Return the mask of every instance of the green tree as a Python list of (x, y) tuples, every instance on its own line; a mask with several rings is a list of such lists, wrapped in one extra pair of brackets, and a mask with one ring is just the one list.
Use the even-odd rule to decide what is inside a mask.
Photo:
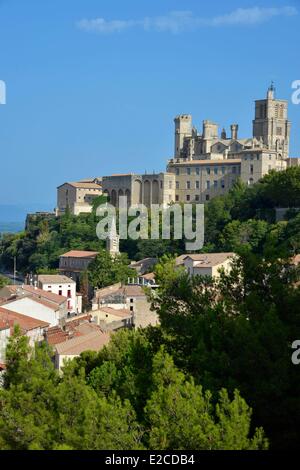
[(0, 273), (0, 288), (6, 287), (5, 286), (10, 284), (12, 282), (9, 279), (4, 276), (3, 277)]
[(89, 279), (92, 286), (96, 288), (100, 288), (105, 287), (112, 284), (120, 282), (127, 282), (128, 277), (132, 277), (136, 276), (136, 271), (129, 267), (129, 262), (127, 256), (124, 254), (120, 254), (116, 256), (111, 256), (106, 250), (102, 250), (93, 262), (88, 266)]
[(261, 429), (257, 429), (253, 438), (249, 437), (250, 433), (251, 411), (245, 402), (236, 390), (232, 402), (225, 389), (220, 392), (219, 401), (215, 407), (212, 402), (212, 397), (209, 391), (203, 392), (201, 386), (195, 386), (193, 379), (187, 379), (174, 365), (171, 357), (161, 351), (154, 357), (153, 374), (153, 393), (147, 403), (145, 411), (149, 426), (149, 447), (156, 450), (171, 449), (187, 450), (191, 449), (200, 450), (211, 450), (215, 449), (234, 450), (259, 449), (267, 448), (267, 442)]

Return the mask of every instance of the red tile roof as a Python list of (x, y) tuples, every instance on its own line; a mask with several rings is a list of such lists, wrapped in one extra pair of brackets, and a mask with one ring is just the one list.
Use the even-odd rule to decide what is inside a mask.
[(99, 253), (94, 251), (84, 251), (76, 250), (72, 250), (62, 255), (61, 256), (61, 257), (65, 257), (82, 258), (92, 258), (96, 257)]
[(11, 322), (12, 326), (18, 324), (23, 332), (26, 332), (38, 328), (45, 328), (49, 327), (49, 323), (33, 318), (29, 316), (17, 313), (5, 308), (6, 307), (0, 307), (0, 319), (5, 322)]
[(58, 295), (54, 293), (50, 292), (28, 285), (24, 285), (20, 286), (16, 285), (10, 285), (5, 287), (5, 289), (9, 291), (12, 295), (17, 295), (19, 291), (21, 294), (23, 290), (25, 294), (27, 293), (36, 298), (50, 302), (55, 303), (59, 305), (67, 301), (67, 298), (63, 296)]

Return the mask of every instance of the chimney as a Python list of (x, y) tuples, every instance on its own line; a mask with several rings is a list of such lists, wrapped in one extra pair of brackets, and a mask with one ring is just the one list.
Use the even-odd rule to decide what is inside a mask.
[(238, 124), (233, 124), (229, 127), (231, 128), (231, 139), (233, 140), (237, 140), (238, 138), (238, 126), (239, 128)]

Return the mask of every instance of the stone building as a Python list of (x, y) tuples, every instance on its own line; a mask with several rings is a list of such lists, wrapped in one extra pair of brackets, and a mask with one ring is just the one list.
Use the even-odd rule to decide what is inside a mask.
[(168, 204), (174, 200), (175, 180), (174, 174), (172, 173), (146, 174), (141, 175), (132, 173), (107, 176), (102, 178), (102, 186), (103, 194), (107, 194), (110, 203), (118, 208), (119, 205), (119, 200), (120, 196), (127, 196), (127, 206), (138, 204), (143, 204), (148, 207), (152, 204)]
[(255, 101), (255, 105), (252, 136), (245, 138), (239, 137), (239, 125), (235, 123), (231, 124), (229, 133), (223, 128), (220, 134), (218, 124), (205, 119), (199, 132), (192, 122), (192, 116), (188, 114), (178, 115), (175, 119), (175, 145), (173, 158), (168, 160), (166, 172), (154, 174), (116, 174), (93, 180), (84, 180), (78, 183), (66, 183), (58, 188), (58, 214), (63, 214), (68, 205), (73, 214), (91, 211), (92, 198), (101, 193), (101, 183), (103, 193), (109, 197), (109, 202), (115, 206), (119, 206), (120, 196), (126, 196), (128, 206), (142, 203), (148, 207), (152, 204), (160, 204), (167, 205), (173, 202), (196, 202), (203, 203), (216, 196), (226, 194), (238, 178), (248, 185), (255, 183), (271, 170), (279, 171), (300, 164), (300, 158), (289, 158), (290, 128), (291, 124), (288, 118), (288, 101), (276, 98), (273, 84), (268, 88), (266, 98)]
[(90, 213), (92, 210), (92, 206), (94, 199), (102, 194), (101, 178), (96, 178), (92, 179), (88, 179), (75, 182), (67, 182), (61, 185), (57, 189), (57, 203), (56, 214), (59, 216), (64, 214), (68, 207), (72, 215), (78, 215), (81, 213)]
[(224, 128), (220, 135), (217, 123), (204, 120), (201, 133), (192, 124), (192, 115), (180, 115), (175, 118), (175, 144), (174, 157), (168, 161), (167, 172), (175, 174), (175, 201), (186, 202), (205, 202), (215, 196), (225, 194), (238, 178), (249, 185), (256, 182), (271, 170), (283, 170), (295, 163), (297, 159), (289, 158), (290, 123), (287, 116), (288, 105), (287, 101), (275, 99), (275, 90), (273, 84), (268, 89), (266, 99), (255, 101), (255, 116), (253, 122), (253, 135), (249, 138), (240, 138), (238, 134), (238, 124), (231, 124), (229, 137)]

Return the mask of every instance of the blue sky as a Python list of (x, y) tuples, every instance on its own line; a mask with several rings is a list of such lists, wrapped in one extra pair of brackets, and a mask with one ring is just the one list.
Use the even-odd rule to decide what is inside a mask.
[(291, 103), (291, 83), (300, 78), (299, 59), (300, 1), (253, 1), (147, 0), (0, 0), (0, 79), (7, 83), (7, 104), (0, 107), (0, 204), (21, 204), (29, 209), (33, 204), (48, 208), (55, 207), (56, 186), (66, 181), (130, 171), (140, 172), (165, 170), (166, 161), (173, 153), (173, 117), (180, 113), (192, 113), (195, 125), (200, 128), (203, 119), (212, 119), (228, 129), (231, 122), (239, 122), (241, 136), (251, 136), (254, 105), (253, 101), (264, 97), (269, 83), (274, 80), (278, 97), (289, 100), (289, 116), (292, 123), (291, 156), (300, 155), (300, 107)]

